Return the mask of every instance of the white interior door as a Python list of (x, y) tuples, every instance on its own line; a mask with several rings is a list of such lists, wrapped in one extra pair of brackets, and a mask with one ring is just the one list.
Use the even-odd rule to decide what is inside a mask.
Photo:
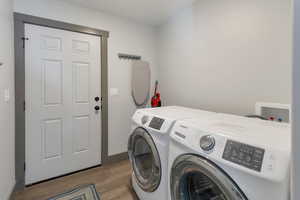
[(101, 164), (101, 110), (96, 111), (95, 105), (101, 107), (101, 100), (96, 101), (95, 97), (101, 98), (100, 76), (101, 77), (100, 37), (84, 34), (32, 25), (25, 25), (25, 34), (29, 39), (25, 44), (26, 93), (26, 185)]

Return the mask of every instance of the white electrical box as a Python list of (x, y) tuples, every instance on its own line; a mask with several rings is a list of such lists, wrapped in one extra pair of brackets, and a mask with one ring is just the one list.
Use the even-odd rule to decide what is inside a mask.
[(274, 121), (281, 122), (290, 123), (291, 119), (291, 106), (290, 104), (286, 104), (272, 103), (271, 103), (260, 102), (256, 103), (256, 109), (255, 107), (256, 113), (256, 115), (259, 115), (269, 120)]

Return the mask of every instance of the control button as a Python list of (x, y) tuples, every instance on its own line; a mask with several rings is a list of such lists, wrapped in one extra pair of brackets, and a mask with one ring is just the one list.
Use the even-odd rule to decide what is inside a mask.
[(259, 160), (253, 160), (254, 163), (258, 163), (258, 164), (262, 162)]
[(143, 125), (147, 123), (149, 119), (149, 116), (146, 116), (146, 115), (142, 117), (141, 122)]
[(213, 136), (209, 135), (201, 137), (200, 141), (200, 145), (201, 149), (205, 150), (203, 151), (208, 151), (212, 150), (215, 146), (215, 140)]
[(255, 150), (255, 154), (259, 154), (260, 155), (264, 153), (262, 150)]
[(253, 169), (258, 170), (260, 169), (260, 166), (256, 165), (253, 165)]
[(235, 157), (238, 155), (236, 151), (237, 150), (233, 150), (232, 152), (232, 156)]
[(239, 153), (239, 157), (242, 161), (244, 157), (244, 153), (242, 152)]
[(251, 162), (251, 157), (250, 156), (246, 156), (246, 161), (247, 163)]

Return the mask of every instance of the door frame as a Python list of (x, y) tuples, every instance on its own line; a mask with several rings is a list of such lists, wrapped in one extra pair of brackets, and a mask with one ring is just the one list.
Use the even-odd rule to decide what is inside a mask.
[(102, 140), (101, 147), (101, 158), (102, 164), (110, 163), (110, 159), (108, 153), (108, 45), (109, 31), (101, 30), (83, 26), (53, 20), (19, 13), (14, 12), (14, 36), (15, 58), (15, 162), (16, 188), (21, 189), (25, 187), (25, 171), (26, 167), (25, 160), (25, 105), (25, 49), (24, 47), (26, 38), (25, 37), (25, 24), (29, 24), (42, 26), (52, 28), (74, 32), (97, 36), (101, 37), (101, 55), (99, 55), (101, 58), (101, 95), (102, 101), (101, 124), (102, 122), (101, 135)]

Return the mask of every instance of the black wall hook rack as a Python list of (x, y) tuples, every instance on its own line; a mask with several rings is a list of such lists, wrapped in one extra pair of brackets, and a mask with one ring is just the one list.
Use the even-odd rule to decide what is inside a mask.
[(142, 57), (140, 56), (127, 54), (119, 53), (118, 56), (120, 59), (124, 59), (135, 60), (141, 60)]

